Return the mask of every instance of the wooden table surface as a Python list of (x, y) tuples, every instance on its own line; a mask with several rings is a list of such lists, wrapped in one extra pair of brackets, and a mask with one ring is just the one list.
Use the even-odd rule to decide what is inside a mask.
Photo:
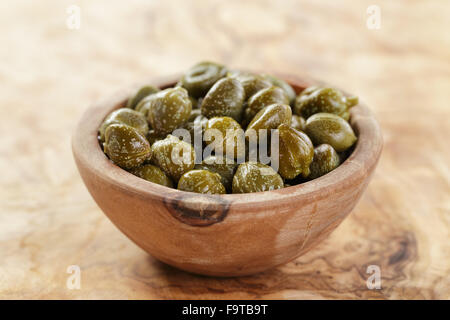
[[(234, 299), (385, 298), (450, 299), (450, 32), (450, 5), (449, 1), (375, 1), (381, 12), (380, 29), (367, 28), (367, 8), (373, 1), (104, 1), (42, 1), (38, 4), (13, 0), (0, 2), (0, 43), (0, 117), (0, 298), (62, 299), (177, 299), (230, 298)], [(216, 60), (231, 66), (259, 70), (263, 69), (310, 76), (327, 81), (359, 95), (374, 111), (383, 129), (385, 145), (381, 160), (371, 183), (355, 210), (326, 241), (300, 258), (276, 269), (250, 277), (224, 279), (195, 276), (164, 265), (146, 254), (116, 229), (95, 204), (80, 179), (71, 155), (71, 134), (82, 113), (90, 104), (143, 79), (179, 72), (202, 59)], [(366, 285), (368, 265), (378, 265), (381, 271), (381, 290), (369, 290)], [(68, 265), (78, 265), (81, 271), (81, 289), (70, 289), (66, 286)], [(69, 29), (66, 24), (69, 15), (66, 10), (73, 4), (81, 9), (80, 29)]]

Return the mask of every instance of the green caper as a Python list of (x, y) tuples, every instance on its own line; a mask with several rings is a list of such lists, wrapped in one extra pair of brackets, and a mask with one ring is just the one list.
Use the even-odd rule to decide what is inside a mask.
[(296, 97), (296, 93), (294, 89), (285, 81), (276, 77), (271, 75), (266, 74), (265, 73), (264, 78), (271, 82), (272, 85), (279, 87), (284, 90), (289, 100), (289, 105), (294, 105)]
[(131, 170), (130, 169), (130, 173), (148, 181), (161, 185), (173, 188), (173, 184), (170, 178), (159, 168), (153, 165), (149, 164), (145, 164), (143, 165), (138, 167)]
[(116, 110), (109, 114), (100, 127), (99, 132), (101, 141), (105, 141), (105, 132), (107, 127), (112, 124), (124, 124), (132, 127), (136, 129), (140, 133), (145, 136), (149, 129), (147, 121), (144, 116), (140, 113), (134, 110), (127, 108), (121, 108)]
[(314, 179), (324, 175), (339, 166), (340, 162), (339, 156), (332, 146), (326, 144), (322, 144), (314, 148), (314, 156), (313, 160), (310, 165), (310, 175), (307, 177), (310, 179)]
[(180, 82), (181, 86), (187, 89), (190, 95), (196, 98), (204, 96), (213, 85), (221, 78), (225, 77), (227, 70), (224, 66), (216, 63), (210, 62), (201, 62), (191, 67), (181, 79)]
[(271, 86), (271, 87), (263, 89), (259, 91), (249, 98), (248, 103), (247, 110), (249, 110), (245, 112), (246, 118), (244, 119), (250, 122), (259, 111), (268, 106), (275, 103), (280, 104), (289, 104), (289, 100), (285, 92), (280, 88), (275, 86)]
[(309, 167), (314, 155), (314, 149), (311, 141), (306, 134), (293, 128), (286, 124), (283, 124), (278, 127), (279, 137), (279, 171), (281, 176), (286, 179), (293, 179), (301, 174), (305, 177), (310, 174)]
[(257, 162), (246, 162), (239, 165), (233, 178), (232, 187), (232, 193), (246, 193), (267, 191), (284, 188), (283, 180), (279, 174), (270, 166)]
[(264, 108), (258, 112), (250, 123), (247, 127), (246, 132), (247, 136), (250, 130), (254, 130), (258, 134), (259, 130), (266, 129), (264, 130), (276, 129), (279, 125), (284, 124), (291, 125), (292, 114), (291, 107), (285, 104), (273, 104)]
[(160, 89), (156, 88), (156, 87), (148, 85), (149, 86), (144, 86), (139, 89), (135, 94), (128, 99), (126, 107), (129, 108), (134, 109), (139, 103), (143, 99), (148, 96), (155, 93), (160, 91)]
[[(213, 117), (206, 122), (204, 139), (207, 144), (215, 143), (214, 148), (216, 154), (226, 155), (230, 158), (240, 158), (244, 157), (245, 153), (244, 132), (239, 123), (232, 118), (224, 116), (226, 117)], [(216, 132), (212, 131), (216, 129)], [(216, 139), (220, 139), (217, 142)]]
[(233, 178), (236, 167), (236, 163), (231, 159), (225, 157), (213, 156), (209, 156), (203, 160), (201, 164), (197, 164), (194, 168), (195, 169), (210, 170), (208, 171), (214, 172), (220, 175), (222, 183), (228, 191), (231, 191), (232, 183)]
[(192, 111), (192, 105), (187, 92), (184, 88), (179, 87), (177, 88), (168, 88), (150, 96), (148, 113), (148, 120), (156, 134), (162, 135), (170, 133), (175, 129), (186, 123)]
[(234, 75), (230, 77), (234, 77), (241, 82), (245, 92), (245, 96), (244, 100), (246, 100), (256, 93), (257, 92), (265, 88), (271, 87), (272, 83), (266, 79), (260, 76), (252, 74), (246, 73), (242, 73), (235, 75)]
[(336, 89), (327, 87), (312, 87), (304, 90), (297, 98), (295, 103), (294, 112), (296, 114), (302, 116), (307, 119), (314, 114), (319, 113), (332, 113), (342, 117), (348, 121), (349, 115), (348, 109), (358, 103), (357, 97), (352, 97), (348, 99), (344, 96), (342, 92)]
[(180, 140), (176, 137), (169, 134), (165, 139), (157, 141), (151, 147), (153, 156), (152, 159), (153, 164), (159, 167), (170, 177), (175, 181), (176, 181), (186, 172), (192, 169), (195, 165), (195, 153), (193, 147), (189, 143)]
[(201, 109), (203, 115), (209, 118), (223, 116), (228, 116), (239, 122), (242, 116), (245, 91), (242, 85), (238, 80), (231, 78), (225, 78), (216, 82), (207, 93), (202, 102)]
[(146, 160), (151, 158), (152, 153), (149, 142), (147, 141), (145, 137), (134, 128), (123, 124), (112, 124), (106, 128), (105, 135), (104, 151), (114, 163), (123, 168), (130, 169), (139, 166)]
[(226, 190), (224, 186), (221, 182), (221, 178), (219, 174), (206, 170), (192, 170), (183, 174), (179, 180), (178, 185), (178, 189), (180, 190), (199, 193), (206, 194), (225, 194)]
[(302, 131), (304, 131), (306, 126), (306, 121), (303, 117), (296, 115), (292, 115), (292, 119), (291, 126), (292, 127), (297, 130)]
[(329, 144), (338, 152), (344, 151), (351, 147), (356, 141), (357, 139), (350, 125), (342, 118), (334, 114), (326, 113), (317, 113), (307, 119), (305, 131), (315, 145), (324, 144)]

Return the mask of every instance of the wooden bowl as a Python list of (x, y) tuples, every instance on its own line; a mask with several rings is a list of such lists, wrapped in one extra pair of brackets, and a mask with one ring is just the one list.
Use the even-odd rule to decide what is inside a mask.
[[(359, 138), (354, 150), (347, 160), (332, 172), (312, 181), (278, 190), (265, 192), (246, 194), (206, 195), (180, 191), (155, 184), (137, 177), (113, 164), (101, 150), (97, 137), (98, 128), (108, 113), (124, 105), (133, 88), (129, 89), (105, 102), (89, 108), (82, 117), (74, 134), (72, 144), (74, 157), (83, 181), (97, 204), (116, 226), (134, 242), (157, 259), (181, 269), (198, 274), (218, 276), (240, 276), (260, 272), (297, 258), (327, 237), (353, 209), (364, 191), (376, 166), (382, 150), (382, 137), (379, 126), (367, 107), (361, 104), (351, 109), (351, 123)], [(284, 76), (297, 92), (318, 82)], [(147, 82), (163, 88), (173, 85), (177, 78), (159, 79)]]

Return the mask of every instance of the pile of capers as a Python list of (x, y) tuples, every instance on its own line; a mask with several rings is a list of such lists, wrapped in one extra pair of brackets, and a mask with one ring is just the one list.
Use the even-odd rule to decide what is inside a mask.
[[(99, 139), (105, 153), (113, 163), (135, 175), (151, 182), (185, 191), (208, 194), (247, 193), (274, 190), (305, 182), (322, 176), (338, 167), (348, 155), (357, 138), (349, 122), (350, 108), (358, 103), (358, 98), (345, 96), (340, 90), (328, 87), (309, 87), (298, 94), (286, 81), (267, 74), (258, 74), (228, 69), (224, 66), (213, 62), (201, 62), (189, 69), (174, 86), (163, 90), (150, 85), (142, 87), (129, 98), (125, 107), (119, 108), (108, 115), (99, 129)], [(264, 141), (261, 135), (264, 130), (268, 132), (264, 139), (277, 136), (277, 168), (264, 162), (248, 148), (252, 132), (256, 132), (258, 142)], [(210, 130), (221, 133), (224, 138), (218, 139)], [(271, 145), (269, 152), (272, 156), (276, 152)], [(180, 136), (177, 132), (188, 133)]]

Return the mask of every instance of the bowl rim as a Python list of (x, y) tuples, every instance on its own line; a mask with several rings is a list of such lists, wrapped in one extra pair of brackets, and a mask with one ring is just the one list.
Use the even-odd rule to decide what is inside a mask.
[[(72, 149), (74, 157), (78, 165), (82, 164), (89, 169), (91, 174), (95, 174), (104, 181), (113, 184), (124, 192), (131, 193), (147, 199), (166, 202), (171, 199), (179, 202), (180, 195), (184, 202), (188, 201), (199, 202), (221, 201), (246, 207), (265, 206), (270, 205), (274, 206), (281, 201), (294, 200), (299, 197), (308, 196), (312, 200), (320, 195), (331, 193), (343, 183), (354, 184), (372, 172), (377, 163), (382, 151), (383, 141), (380, 127), (368, 107), (361, 101), (351, 109), (350, 123), (358, 137), (357, 143), (349, 157), (337, 168), (325, 175), (310, 181), (280, 189), (262, 192), (239, 194), (207, 195), (201, 195), (159, 185), (135, 176), (111, 162), (103, 152), (98, 141), (98, 128), (106, 116), (113, 110), (123, 106), (131, 93), (144, 84), (151, 84), (162, 88), (166, 88), (174, 84), (179, 78), (179, 74), (165, 77), (155, 77), (120, 91), (108, 98), (88, 108), (84, 113), (78, 123), (72, 137)], [(290, 83), (297, 92), (303, 88), (313, 85), (325, 85), (325, 82), (309, 78), (277, 73), (271, 73)]]

